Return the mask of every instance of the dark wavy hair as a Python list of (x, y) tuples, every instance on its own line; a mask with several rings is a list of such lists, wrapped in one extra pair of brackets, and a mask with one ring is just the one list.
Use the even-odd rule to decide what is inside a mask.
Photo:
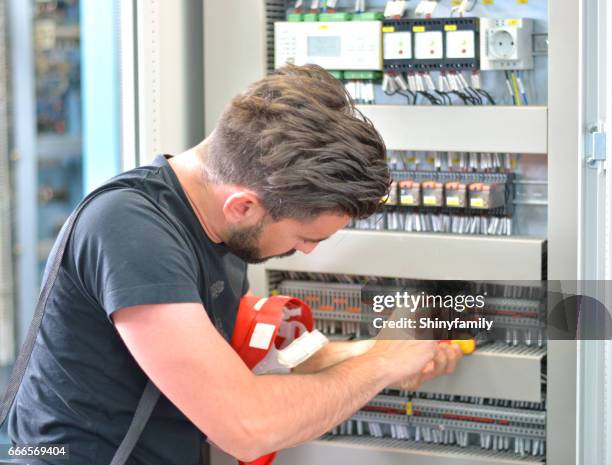
[(342, 84), (321, 67), (314, 65), (299, 66), (289, 65), (279, 69), (253, 84), (243, 93), (233, 98), (218, 121), (206, 158), (206, 172), (211, 182), (228, 183), (245, 186), (257, 192), (264, 207), (276, 221), (283, 218), (306, 219), (328, 212), (343, 213), (355, 218), (366, 218), (378, 210), (390, 187), (390, 173), (386, 162), (384, 142), (370, 121), (359, 112)]

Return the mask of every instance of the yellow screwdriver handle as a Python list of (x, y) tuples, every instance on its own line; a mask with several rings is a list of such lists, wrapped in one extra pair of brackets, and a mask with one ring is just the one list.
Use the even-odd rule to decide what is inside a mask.
[(440, 342), (452, 343), (459, 346), (463, 354), (466, 355), (472, 354), (475, 350), (476, 346), (474, 339), (460, 339), (458, 340), (445, 340)]

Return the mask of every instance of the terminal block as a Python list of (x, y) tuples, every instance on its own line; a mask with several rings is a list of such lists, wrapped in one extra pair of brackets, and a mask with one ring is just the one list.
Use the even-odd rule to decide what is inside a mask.
[(419, 182), (410, 180), (403, 180), (399, 182), (399, 204), (406, 206), (417, 206), (421, 205), (421, 186)]
[(340, 334), (361, 336), (361, 324), (367, 320), (361, 315), (361, 291), (363, 286), (359, 284), (329, 283), (323, 283), (314, 281), (284, 280), (279, 284), (277, 289), (279, 293), (296, 297), (307, 303), (312, 309), (315, 320), (315, 328), (327, 334)]
[(486, 300), (487, 305), (482, 314), (485, 318), (494, 322), (495, 333), (493, 337), (500, 340), (504, 340), (507, 344), (516, 346), (520, 344), (528, 346), (536, 346), (541, 347), (545, 345), (546, 337), (545, 307), (543, 302), (539, 300), (496, 297), (491, 297)]
[(491, 183), (477, 182), (469, 185), (469, 202), (470, 208), (486, 210), (496, 209), (504, 207), (506, 203), (506, 189), (504, 185), (496, 183)]
[(427, 436), (442, 436), (446, 433), (452, 432), (459, 433), (461, 440), (457, 443), (464, 447), (471, 443), (486, 449), (514, 451), (517, 455), (545, 455), (545, 432), (546, 416), (545, 412), (532, 412), (494, 407), (421, 399), (412, 399), (411, 404), (412, 415), (411, 424), (415, 426), (415, 437), (418, 430), (426, 440)]
[(331, 434), (340, 435), (361, 435), (368, 434), (373, 437), (383, 437), (461, 447), (473, 447), (513, 453), (519, 456), (543, 456), (545, 452), (545, 436), (546, 414), (544, 410), (520, 408), (482, 404), (483, 399), (476, 399), (466, 402), (459, 402), (455, 400), (439, 400), (417, 397), (408, 398), (399, 396), (382, 394), (377, 396), (346, 422), (333, 429)]
[(422, 183), (422, 205), (429, 207), (442, 207), (444, 204), (444, 188), (442, 182), (434, 180), (429, 180)]
[[(303, 274), (296, 280), (294, 275), (281, 275), (276, 282), (275, 292), (296, 297), (308, 303), (313, 311), (318, 329), (327, 334), (362, 335), (377, 333), (372, 323), (376, 317), (388, 318), (394, 309), (385, 308), (380, 311), (374, 311), (374, 295), (418, 294), (429, 292), (427, 286), (418, 281), (378, 279), (371, 277), (359, 277), (351, 278), (350, 282), (323, 282), (326, 276)], [(476, 338), (477, 346), (499, 340), (502, 346), (541, 347), (545, 346), (546, 330), (546, 311), (539, 287), (495, 286), (485, 283), (474, 283), (466, 286), (464, 292), (479, 294), (486, 293), (484, 308), (474, 310), (473, 317), (494, 321), (493, 330), (484, 334), (476, 329), (469, 334)], [(464, 330), (462, 334), (450, 334), (441, 339), (461, 338), (466, 335)]]
[(464, 183), (455, 181), (451, 181), (446, 183), (444, 187), (445, 191), (446, 201), (446, 206), (450, 208), (466, 208), (468, 203), (467, 192), (467, 185)]

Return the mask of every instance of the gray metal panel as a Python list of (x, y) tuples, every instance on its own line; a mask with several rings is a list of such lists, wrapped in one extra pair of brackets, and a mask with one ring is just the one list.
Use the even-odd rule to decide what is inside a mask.
[(146, 163), (160, 152), (177, 154), (201, 141), (204, 136), (203, 126), (204, 104), (202, 87), (203, 71), (203, 34), (201, 25), (202, 11), (201, 1), (170, 2), (159, 0), (150, 0), (146, 2), (137, 2), (137, 21), (138, 35), (136, 57), (137, 61), (138, 93), (138, 141), (140, 164)]
[(33, 316), (40, 283), (36, 250), (38, 226), (37, 215), (37, 155), (36, 112), (33, 52), (33, 3), (20, 0), (10, 0), (8, 4), (8, 23), (10, 39), (10, 52), (11, 90), (13, 133), (13, 151), (12, 155), (14, 162), (13, 173), (15, 181), (15, 197), (16, 245), (17, 253), (15, 281), (18, 285), (17, 297), (18, 311), (17, 319), (18, 329), (18, 342), (20, 346), (26, 336), (28, 327)]
[(205, 130), (206, 136), (213, 130), (217, 120), (224, 108), (235, 95), (244, 91), (249, 84), (265, 75), (266, 65), (265, 2), (261, 0), (255, 1), (233, 0), (204, 0), (204, 68)]
[(119, 92), (119, 113), (121, 138), (120, 147), (121, 171), (133, 169), (138, 165), (139, 142), (138, 127), (138, 80), (137, 53), (136, 0), (115, 0), (116, 4), (115, 8), (119, 15), (119, 36), (117, 42), (118, 56)]
[[(548, 172), (549, 191), (548, 226), (548, 279), (574, 280), (578, 278), (579, 230), (581, 219), (579, 205), (580, 193), (581, 153), (580, 134), (583, 125), (580, 109), (580, 49), (582, 29), (579, 24), (582, 2), (574, 0), (557, 0), (549, 2), (549, 108), (548, 131), (549, 135)], [(547, 404), (548, 411), (547, 436), (548, 462), (557, 465), (576, 464), (577, 435), (576, 416), (577, 344), (571, 341), (550, 341), (548, 347), (547, 367), (548, 373)]]
[[(588, 144), (594, 130), (608, 138), (603, 148), (603, 155), (610, 161), (612, 152), (608, 136), (612, 134), (611, 125), (612, 95), (610, 91), (612, 80), (611, 32), (612, 22), (612, 11), (609, 0), (596, 0), (584, 3), (582, 14), (583, 40), (581, 49), (582, 107), (584, 121), (585, 151), (583, 158), (596, 155), (595, 143)], [(588, 465), (608, 464), (612, 462), (612, 448), (610, 443), (612, 408), (610, 404), (612, 385), (610, 381), (612, 346), (610, 341), (583, 340), (579, 342), (578, 357), (578, 458), (577, 463)], [(598, 280), (602, 288), (608, 284), (603, 281), (610, 276), (610, 222), (612, 218), (612, 176), (605, 160), (584, 164), (584, 176), (581, 188), (583, 195), (581, 200), (582, 216), (580, 236), (581, 255), (580, 264), (581, 278), (585, 280)], [(607, 308), (611, 307), (612, 301), (602, 301)]]
[[(547, 154), (547, 107), (475, 106), (420, 106), (398, 105), (365, 105), (358, 108), (370, 118), (383, 137), (389, 150), (420, 150), (433, 151), (523, 153)], [(442, 134), (440, 128), (444, 128)]]
[(7, 20), (6, 15), (6, 4), (5, 0), (0, 0), (0, 367), (13, 361), (15, 353), (15, 331), (13, 249), (11, 213), (12, 215), (11, 200), (12, 194), (9, 180), (10, 174), (8, 120), (8, 73), (6, 33)]
[[(279, 452), (275, 465), (424, 465), (541, 465), (541, 461), (531, 458), (520, 459), (512, 457), (511, 454), (488, 451), (472, 448), (463, 449), (450, 446), (439, 446), (405, 441), (360, 437), (358, 438), (341, 438), (330, 440), (319, 440)], [(211, 465), (226, 465), (235, 464), (235, 460), (217, 449), (211, 448)]]
[(464, 358), (459, 367), (453, 374), (437, 378), (425, 383), (419, 390), (425, 392), (507, 399), (531, 402), (541, 402), (541, 362), (546, 349), (510, 348), (506, 351), (497, 349), (505, 344), (499, 343), (493, 348), (485, 347)]
[(308, 255), (298, 253), (291, 257), (271, 260), (260, 267), (279, 270), (348, 274), (420, 279), (502, 280), (541, 280), (543, 240), (534, 238), (471, 236), (462, 235), (343, 230), (321, 244)]

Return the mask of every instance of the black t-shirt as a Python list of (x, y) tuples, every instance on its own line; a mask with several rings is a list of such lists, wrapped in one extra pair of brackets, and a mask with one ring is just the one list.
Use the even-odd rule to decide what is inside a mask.
[[(239, 301), (248, 288), (245, 263), (227, 250), (224, 245), (213, 243), (205, 234), (175, 174), (164, 156), (158, 156), (151, 166), (141, 167), (115, 177), (100, 189), (115, 188), (94, 197), (80, 214), (68, 244), (58, 277), (47, 305), (46, 311), (29, 364), (8, 420), (9, 436), (14, 443), (25, 445), (52, 444), (69, 444), (71, 460), (42, 462), (28, 460), (29, 464), (54, 463), (86, 465), (108, 465), (127, 430), (147, 379), (127, 349), (109, 317), (117, 310), (134, 305), (188, 302), (202, 303), (210, 319), (226, 340), (231, 338)], [(162, 395), (129, 461), (128, 465), (195, 465), (199, 463), (200, 449), (204, 436), (166, 397)]]

